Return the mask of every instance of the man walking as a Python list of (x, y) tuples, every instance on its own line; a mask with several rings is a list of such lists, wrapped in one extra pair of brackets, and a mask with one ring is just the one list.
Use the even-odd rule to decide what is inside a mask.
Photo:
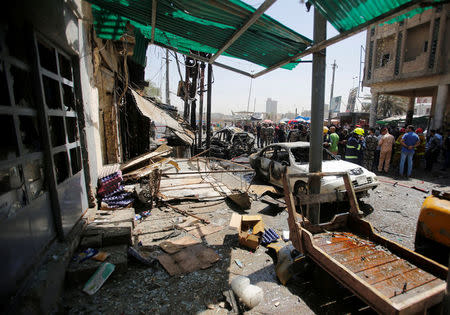
[(366, 148), (364, 152), (364, 161), (365, 167), (370, 171), (374, 170), (373, 169), (373, 164), (375, 156), (375, 152), (377, 148), (378, 144), (378, 140), (374, 133), (375, 132), (374, 128), (370, 128), (369, 130), (369, 134), (366, 136), (365, 140)]
[(403, 136), (401, 140), (401, 146), (402, 152), (401, 150), (400, 165), (400, 176), (403, 176), (404, 170), (405, 161), (407, 161), (408, 165), (406, 176), (408, 179), (411, 175), (413, 164), (413, 157), (415, 152), (415, 148), (420, 144), (420, 140), (418, 136), (414, 131), (414, 127), (411, 125), (409, 125), (406, 130), (406, 132)]
[(384, 127), (381, 131), (382, 136), (378, 144), (379, 144), (380, 148), (380, 156), (378, 166), (378, 172), (382, 172), (383, 168), (383, 163), (384, 165), (384, 172), (388, 174), (392, 153), (393, 145), (395, 140), (393, 135), (391, 135), (386, 127)]

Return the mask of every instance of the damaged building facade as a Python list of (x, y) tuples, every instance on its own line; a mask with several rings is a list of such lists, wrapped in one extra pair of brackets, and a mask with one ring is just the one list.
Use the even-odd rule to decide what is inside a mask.
[[(48, 254), (61, 240), (67, 245), (61, 257), (55, 259), (60, 260), (62, 275), (70, 253), (70, 242), (78, 237), (77, 228), (83, 215), (89, 207), (94, 205), (98, 175), (103, 165), (122, 162), (149, 151), (151, 140), (151, 120), (140, 111), (131, 93), (125, 93), (128, 88), (141, 91), (145, 88), (144, 73), (148, 41), (134, 32), (133, 26), (125, 25), (123, 37), (119, 40), (100, 39), (96, 33), (91, 5), (81, 0), (47, 1), (15, 1), (5, 13), (0, 22), (0, 69), (1, 91), (0, 117), (3, 136), (1, 155), (0, 232), (2, 259), (0, 264), (2, 272), (1, 300), (5, 302), (0, 309), (9, 307), (28, 291), (36, 276), (37, 268), (48, 261)], [(49, 279), (39, 279), (48, 292), (59, 292), (63, 283)], [(43, 313), (49, 311), (45, 305), (39, 305)]]
[(374, 126), (376, 119), (376, 109), (379, 95), (385, 94), (409, 97), (409, 104), (407, 112), (407, 123), (411, 125), (416, 97), (432, 97), (432, 104), (430, 112), (430, 128), (446, 130), (449, 126), (450, 116), (450, 94), (449, 90), (450, 80), (450, 43), (448, 39), (450, 35), (450, 4), (441, 4), (433, 7), (420, 8), (410, 12), (400, 20), (395, 19), (386, 23), (370, 27), (367, 31), (364, 82), (364, 86), (371, 87), (372, 100), (370, 124)]

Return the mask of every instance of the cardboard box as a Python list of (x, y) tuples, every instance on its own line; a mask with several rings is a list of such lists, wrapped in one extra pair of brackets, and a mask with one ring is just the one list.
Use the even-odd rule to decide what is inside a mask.
[(230, 227), (235, 227), (238, 231), (239, 243), (242, 245), (252, 249), (256, 249), (259, 245), (264, 231), (264, 224), (260, 215), (241, 215), (234, 213), (233, 214), (230, 221)]

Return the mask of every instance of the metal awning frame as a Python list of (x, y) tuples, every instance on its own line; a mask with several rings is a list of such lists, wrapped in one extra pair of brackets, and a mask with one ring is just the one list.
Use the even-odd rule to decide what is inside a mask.
[[(152, 44), (183, 54), (191, 58), (211, 64), (252, 78), (256, 78), (275, 70), (289, 63), (298, 62), (299, 59), (318, 52), (328, 47), (352, 36), (362, 31), (371, 25), (384, 22), (418, 7), (434, 5), (432, 1), (414, 0), (402, 5), (397, 8), (379, 16), (350, 30), (341, 33), (333, 37), (320, 42), (311, 46), (304, 51), (297, 54), (270, 67), (253, 74), (216, 61), (216, 59), (240, 37), (251, 25), (255, 23), (258, 19), (276, 0), (265, 0), (255, 12), (250, 17), (244, 25), (234, 33), (218, 52), (208, 59), (208, 58), (194, 54), (181, 52), (176, 48), (161, 43), (153, 42), (154, 35), (152, 30)], [(152, 26), (156, 21), (156, 17), (152, 17)], [(153, 6), (156, 6), (157, 0), (153, 0)]]

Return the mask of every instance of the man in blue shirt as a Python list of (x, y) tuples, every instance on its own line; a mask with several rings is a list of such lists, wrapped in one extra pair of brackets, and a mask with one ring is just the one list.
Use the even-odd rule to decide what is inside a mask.
[(414, 127), (410, 125), (407, 128), (407, 133), (404, 134), (401, 140), (401, 147), (402, 145), (400, 164), (400, 176), (403, 176), (405, 160), (408, 160), (408, 165), (406, 177), (408, 178), (411, 176), (412, 168), (413, 158), (415, 151), (414, 149), (420, 144), (420, 140), (418, 136), (414, 131)]

